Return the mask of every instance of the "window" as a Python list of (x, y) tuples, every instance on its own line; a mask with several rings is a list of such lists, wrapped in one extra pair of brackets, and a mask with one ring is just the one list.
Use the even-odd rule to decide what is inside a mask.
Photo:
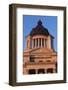
[(35, 69), (29, 69), (28, 73), (31, 74), (36, 74), (36, 73)]
[(52, 68), (48, 68), (50, 69), (47, 69), (47, 73), (53, 73), (53, 69)]
[(47, 62), (51, 62), (51, 60), (47, 60)]
[(38, 69), (38, 74), (44, 74), (45, 72), (45, 70), (43, 69)]
[(30, 56), (30, 62), (34, 62), (35, 57), (34, 56)]
[(41, 59), (39, 62), (43, 62)]

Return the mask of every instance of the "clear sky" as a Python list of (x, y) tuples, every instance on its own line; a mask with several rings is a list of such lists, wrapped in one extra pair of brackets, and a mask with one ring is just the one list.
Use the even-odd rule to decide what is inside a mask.
[(46, 28), (47, 28), (49, 32), (54, 38), (54, 48), (56, 52), (57, 50), (57, 16), (42, 16), (28, 15), (24, 15), (23, 17), (23, 21), (24, 25), (23, 23), (24, 27), (23, 26), (24, 34), (23, 32), (24, 36), (23, 34), (24, 38), (23, 46), (25, 50), (26, 46), (26, 36), (31, 32), (32, 28), (36, 27), (38, 21), (41, 20), (42, 21), (42, 25)]

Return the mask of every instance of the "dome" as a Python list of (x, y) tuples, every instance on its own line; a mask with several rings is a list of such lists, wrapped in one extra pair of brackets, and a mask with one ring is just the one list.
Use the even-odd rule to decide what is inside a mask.
[(39, 35), (43, 35), (48, 36), (49, 34), (48, 29), (44, 27), (43, 26), (41, 20), (39, 20), (36, 27), (32, 29), (31, 33), (30, 31), (30, 36)]

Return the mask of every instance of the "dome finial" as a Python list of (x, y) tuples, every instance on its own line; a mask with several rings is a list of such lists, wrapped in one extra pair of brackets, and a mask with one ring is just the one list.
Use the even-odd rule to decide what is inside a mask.
[(42, 21), (40, 19), (38, 22), (38, 25), (42, 25)]

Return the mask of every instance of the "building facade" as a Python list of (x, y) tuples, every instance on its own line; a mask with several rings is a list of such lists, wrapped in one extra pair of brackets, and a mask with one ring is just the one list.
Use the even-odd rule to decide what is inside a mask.
[(37, 26), (34, 28), (32, 30), (28, 36), (26, 38), (26, 50), (24, 50), (23, 55), (23, 73), (24, 75), (31, 74), (38, 74), (53, 73), (57, 73), (57, 53), (54, 49), (54, 44), (53, 43), (54, 39), (53, 41), (54, 37), (48, 32), (48, 29), (43, 26), (41, 21), (39, 19)]

